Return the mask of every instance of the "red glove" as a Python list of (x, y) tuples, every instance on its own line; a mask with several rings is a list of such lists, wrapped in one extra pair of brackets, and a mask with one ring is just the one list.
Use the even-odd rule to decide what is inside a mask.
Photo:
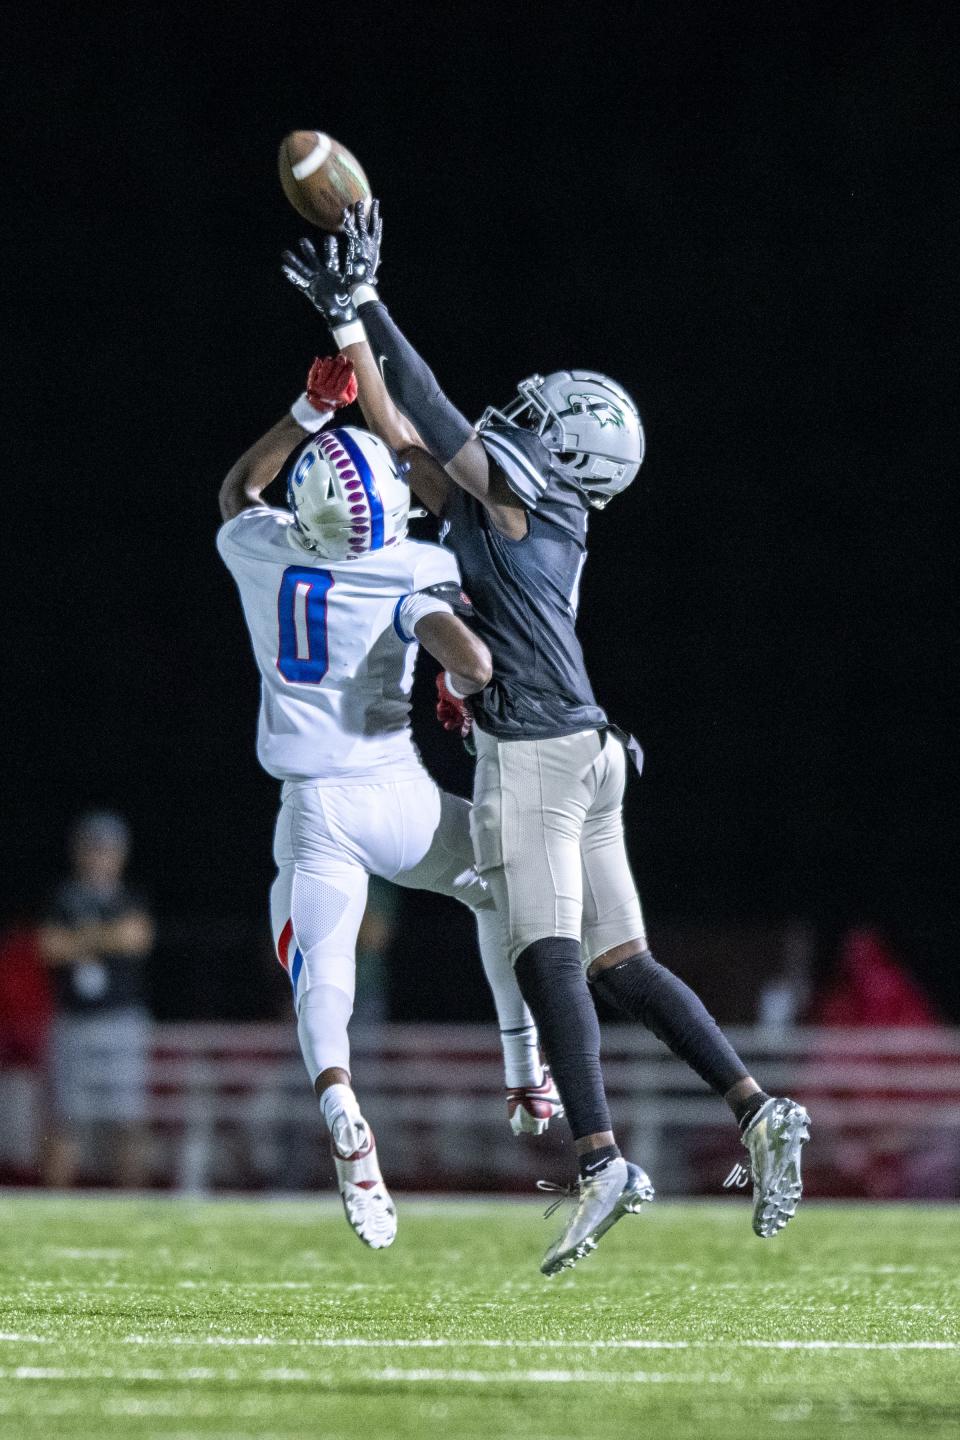
[(437, 718), (444, 729), (450, 732), (458, 732), (461, 738), (466, 739), (472, 729), (473, 719), (467, 702), (452, 695), (447, 686), (444, 672), (442, 671), (436, 676), (436, 686), (438, 699), (436, 709)]
[(357, 396), (357, 382), (352, 361), (342, 353), (331, 357), (316, 358), (311, 367), (306, 384), (306, 393), (310, 404), (318, 411), (333, 411), (353, 402)]

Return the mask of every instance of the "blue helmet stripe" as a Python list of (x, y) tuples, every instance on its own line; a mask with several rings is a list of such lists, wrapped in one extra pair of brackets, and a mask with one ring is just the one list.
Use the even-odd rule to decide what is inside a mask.
[(363, 487), (369, 505), (371, 517), (371, 537), (369, 549), (373, 551), (384, 547), (384, 515), (382, 503), (371, 468), (361, 449), (345, 429), (337, 429), (334, 433), (350, 457)]

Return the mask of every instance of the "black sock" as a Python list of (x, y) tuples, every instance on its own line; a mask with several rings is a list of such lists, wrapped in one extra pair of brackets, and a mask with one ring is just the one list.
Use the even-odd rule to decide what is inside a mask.
[(722, 1096), (748, 1075), (747, 1069), (699, 998), (682, 980), (657, 962), (648, 949), (600, 972), (591, 983), (598, 994), (632, 1019), (639, 1020)]
[(584, 1180), (591, 1178), (604, 1168), (610, 1161), (619, 1157), (621, 1153), (618, 1147), (614, 1143), (584, 1153), (578, 1157), (578, 1166), (580, 1178)]
[(732, 1108), (741, 1133), (745, 1130), (750, 1121), (770, 1097), (766, 1092), (760, 1090), (735, 1103)]
[(571, 939), (555, 937), (535, 941), (522, 952), (514, 965), (518, 985), (538, 1027), (540, 1041), (563, 1104), (574, 1139), (611, 1129), (600, 1064), (600, 1030), (595, 1008), (582, 968), (580, 943)]

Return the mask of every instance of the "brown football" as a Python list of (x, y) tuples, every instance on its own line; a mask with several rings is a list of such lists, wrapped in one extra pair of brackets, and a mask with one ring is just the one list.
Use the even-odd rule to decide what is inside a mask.
[(340, 230), (343, 209), (360, 200), (370, 200), (370, 189), (365, 173), (356, 158), (340, 143), (323, 132), (301, 130), (288, 134), (281, 143), (278, 159), (280, 179), (285, 195), (300, 215), (314, 225), (328, 232)]

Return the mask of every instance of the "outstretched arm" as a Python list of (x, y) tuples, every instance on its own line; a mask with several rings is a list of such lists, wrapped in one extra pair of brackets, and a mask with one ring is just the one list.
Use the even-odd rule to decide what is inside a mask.
[[(337, 341), (357, 364), (361, 404), (370, 425), (396, 448), (413, 443), (423, 445), (438, 460), (452, 480), (483, 503), (500, 529), (515, 536), (526, 534), (526, 518), (522, 503), (513, 494), (497, 467), (492, 465), (473, 427), (443, 392), (434, 375), (393, 321), (372, 284), (379, 261), (380, 235), (379, 203), (374, 201), (368, 218), (361, 202), (345, 213), (346, 257), (342, 270), (335, 267), (336, 240), (327, 242), (326, 259), (322, 266), (310, 242), (301, 241), (302, 257), (286, 252), (284, 272), (325, 316)], [(390, 436), (379, 430), (389, 402), (400, 415), (389, 422)], [(413, 429), (416, 439), (397, 422), (402, 416)], [(417, 491), (431, 509), (433, 495)], [(367, 340), (371, 354), (360, 355)]]
[(490, 511), (500, 529), (508, 528), (503, 511), (516, 510), (523, 520), (521, 534), (526, 530), (522, 504), (512, 493), (497, 468), (493, 466), (475, 430), (444, 393), (430, 369), (397, 326), (378, 297), (363, 300), (358, 310), (372, 352), (370, 369), (361, 377), (361, 387), (382, 387), (399, 410), (412, 422), (422, 439), (418, 442), (434, 456), (455, 484), (477, 498)]
[(350, 360), (343, 356), (315, 359), (307, 379), (307, 388), (288, 413), (248, 449), (229, 470), (219, 492), (220, 511), (224, 521), (230, 520), (244, 509), (260, 504), (262, 494), (274, 480), (289, 456), (308, 434), (318, 432), (340, 406), (350, 403), (357, 397), (357, 386)]
[[(414, 426), (397, 408), (388, 392), (368, 341), (364, 338), (348, 345), (343, 352), (353, 363), (358, 383), (358, 401), (368, 427), (402, 456), (409, 450), (413, 453), (423, 453), (423, 441)], [(412, 493), (433, 515), (440, 515), (446, 506), (450, 480), (438, 464), (428, 471), (419, 468), (416, 475), (409, 475)]]
[[(380, 230), (378, 204), (374, 201), (369, 224), (363, 220), (363, 206), (359, 206), (360, 228), (352, 211), (344, 211), (344, 225), (352, 245), (349, 280), (341, 264), (337, 238), (329, 235), (323, 245), (322, 260), (309, 238), (301, 238), (298, 251), (284, 251), (282, 270), (287, 279), (302, 291), (327, 322), (333, 338), (344, 357), (353, 365), (358, 383), (360, 407), (369, 429), (397, 452), (410, 445), (424, 444), (411, 420), (398, 409), (385, 386), (356, 309), (355, 291), (364, 288), (363, 282), (372, 277), (378, 263)], [(422, 490), (412, 487), (418, 499), (437, 515), (445, 507), (448, 482), (444, 475), (440, 483), (427, 484)], [(364, 287), (374, 295), (371, 284)]]
[(260, 504), (262, 492), (272, 483), (290, 454), (304, 438), (305, 432), (288, 413), (242, 454), (227, 473), (220, 488), (219, 501), (222, 519), (226, 522), (247, 508)]

